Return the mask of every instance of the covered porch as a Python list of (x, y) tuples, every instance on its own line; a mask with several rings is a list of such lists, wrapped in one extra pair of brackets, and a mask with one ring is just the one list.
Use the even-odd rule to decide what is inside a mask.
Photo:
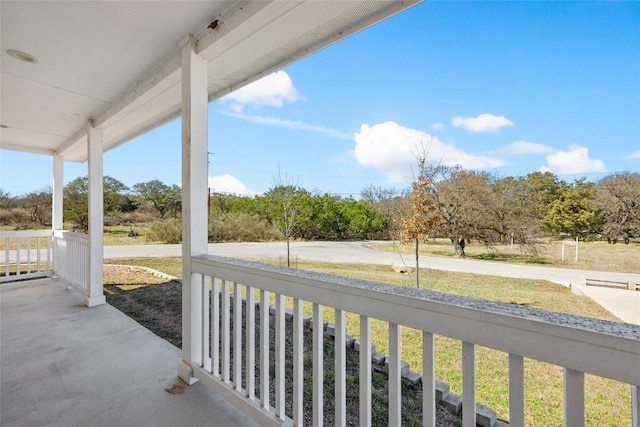
[(176, 378), (176, 361), (180, 359), (180, 351), (108, 304), (92, 308), (86, 307), (80, 294), (68, 288), (70, 284), (62, 279), (35, 279), (28, 282), (5, 284), (0, 287), (0, 322), (2, 330), (1, 365), (2, 425), (7, 427), (30, 426), (161, 426), (165, 425), (239, 427), (256, 425), (248, 417), (201, 383), (185, 388)]

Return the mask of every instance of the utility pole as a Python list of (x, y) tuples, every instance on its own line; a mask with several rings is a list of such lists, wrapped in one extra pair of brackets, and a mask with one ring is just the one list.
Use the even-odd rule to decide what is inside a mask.
[[(211, 205), (211, 188), (208, 184), (208, 196), (207, 200), (208, 210), (208, 216), (210, 215)], [(209, 177), (209, 166), (211, 162), (210, 160), (209, 162), (209, 157), (210, 155), (214, 155), (216, 153), (211, 152), (207, 152), (207, 181)]]

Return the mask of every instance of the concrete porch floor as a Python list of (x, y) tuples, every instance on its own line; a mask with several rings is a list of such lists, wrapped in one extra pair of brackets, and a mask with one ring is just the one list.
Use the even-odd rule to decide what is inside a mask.
[(107, 304), (89, 309), (82, 305), (82, 298), (62, 280), (44, 279), (0, 286), (0, 381), (0, 423), (3, 427), (72, 426), (139, 427), (156, 426), (256, 426), (252, 420), (199, 383), (186, 388), (182, 394), (170, 394), (164, 390), (177, 383), (177, 369), (181, 351)]

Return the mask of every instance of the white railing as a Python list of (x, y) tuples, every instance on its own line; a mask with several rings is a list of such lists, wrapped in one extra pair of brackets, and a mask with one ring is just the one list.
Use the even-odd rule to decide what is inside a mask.
[[(312, 375), (313, 405), (313, 426), (323, 424), (323, 340), (324, 334), (323, 309), (330, 306), (335, 312), (335, 426), (345, 425), (346, 398), (345, 389), (345, 312), (355, 313), (359, 320), (359, 418), (361, 426), (371, 426), (372, 359), (371, 348), (371, 319), (379, 319), (388, 323), (388, 375), (389, 387), (388, 426), (399, 426), (401, 417), (401, 327), (405, 326), (422, 331), (423, 393), (423, 426), (435, 426), (436, 408), (436, 390), (434, 352), (434, 335), (446, 336), (462, 342), (462, 426), (476, 426), (476, 348), (482, 346), (508, 353), (509, 421), (511, 426), (523, 426), (525, 422), (525, 392), (524, 361), (528, 358), (550, 363), (564, 368), (564, 425), (581, 426), (585, 421), (585, 400), (584, 377), (586, 373), (630, 384), (632, 391), (632, 426), (638, 426), (638, 386), (640, 382), (640, 327), (603, 321), (409, 288), (400, 287), (211, 256), (198, 256), (191, 259), (192, 272), (202, 276), (200, 293), (191, 299), (191, 336), (197, 343), (192, 349), (193, 376), (211, 387), (262, 425), (303, 425), (303, 362), (312, 360)], [(302, 303), (313, 303), (313, 341), (311, 354), (304, 355)], [(285, 369), (285, 316), (293, 317), (292, 367)], [(260, 314), (275, 311), (275, 352), (270, 355), (269, 317)], [(285, 391), (285, 375), (293, 379), (292, 393)], [(292, 304), (293, 314), (285, 310), (285, 295)], [(292, 409), (290, 417), (285, 414), (285, 398)], [(275, 374), (268, 371), (272, 357), (275, 362)], [(275, 390), (273, 402), (269, 398), (271, 381)], [(260, 333), (256, 339), (256, 316)]]
[(55, 274), (71, 283), (82, 295), (89, 296), (89, 236), (86, 234), (56, 230), (54, 236)]
[(0, 278), (0, 283), (18, 280), (37, 278), (51, 276), (53, 267), (52, 246), (52, 230), (38, 230), (36, 231), (26, 231), (0, 232), (0, 251), (4, 253), (3, 260), (3, 267)]

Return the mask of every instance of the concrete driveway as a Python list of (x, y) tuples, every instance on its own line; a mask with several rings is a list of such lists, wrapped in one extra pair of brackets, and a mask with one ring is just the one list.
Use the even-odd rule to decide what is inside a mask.
[[(421, 256), (419, 260), (421, 268), (429, 268), (440, 270), (519, 278), (543, 279), (567, 286), (578, 284), (580, 276), (586, 276), (590, 278), (623, 281), (633, 280), (640, 284), (640, 274), (569, 269), (533, 266), (451, 258), (441, 258)], [(402, 266), (415, 267), (415, 259), (413, 255), (394, 253), (372, 249), (370, 245), (383, 242), (362, 241), (352, 242), (336, 242), (315, 241), (311, 242), (291, 242), (291, 260), (297, 258), (301, 260)], [(282, 242), (270, 242), (262, 243), (244, 242), (242, 243), (219, 243), (209, 244), (209, 254), (242, 259), (286, 258), (286, 244)], [(151, 257), (181, 257), (181, 245), (145, 245), (143, 246), (108, 246), (104, 248), (104, 256), (109, 259), (118, 258)]]

